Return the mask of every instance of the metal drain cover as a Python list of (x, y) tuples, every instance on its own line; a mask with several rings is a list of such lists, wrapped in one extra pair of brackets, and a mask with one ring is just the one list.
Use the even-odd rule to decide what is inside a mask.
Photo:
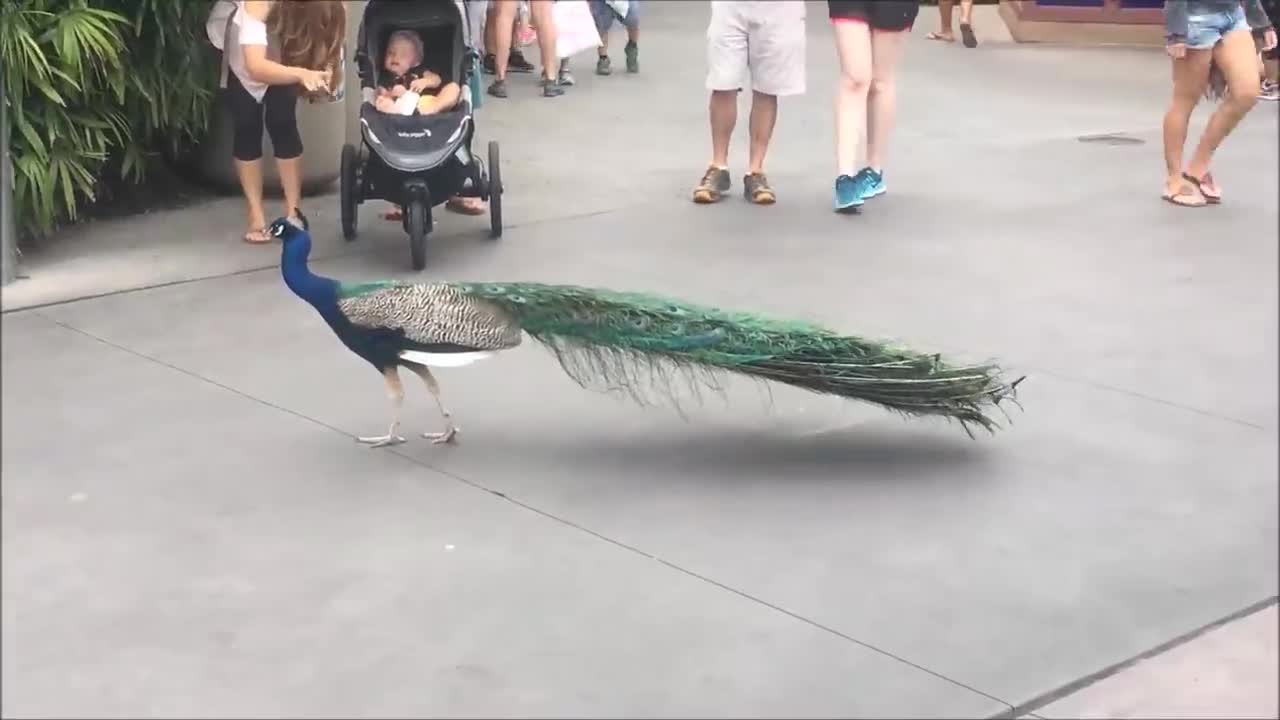
[(1113, 145), (1140, 145), (1146, 143), (1142, 139), (1121, 133), (1108, 133), (1106, 134), (1085, 135), (1077, 137), (1080, 142)]

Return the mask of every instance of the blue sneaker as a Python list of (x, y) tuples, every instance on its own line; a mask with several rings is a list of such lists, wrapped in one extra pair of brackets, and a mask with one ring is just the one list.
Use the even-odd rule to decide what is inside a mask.
[(856, 211), (856, 208), (863, 204), (863, 199), (859, 191), (857, 178), (846, 174), (838, 175), (835, 184), (835, 210), (839, 212)]
[(884, 181), (883, 174), (874, 170), (869, 167), (864, 167), (855, 177), (860, 197), (865, 200), (878, 196), (886, 192), (886, 187)]

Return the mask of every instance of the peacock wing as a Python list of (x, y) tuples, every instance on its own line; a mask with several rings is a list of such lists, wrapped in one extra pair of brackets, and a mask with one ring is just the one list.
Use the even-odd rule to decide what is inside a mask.
[(480, 351), (502, 350), (517, 346), (521, 341), (521, 328), (516, 320), (494, 303), (462, 294), (448, 284), (410, 284), (391, 282), (340, 285), (337, 304), (340, 310), (353, 325), (368, 329), (385, 329), (402, 331), (411, 345), (426, 348), (449, 346)]

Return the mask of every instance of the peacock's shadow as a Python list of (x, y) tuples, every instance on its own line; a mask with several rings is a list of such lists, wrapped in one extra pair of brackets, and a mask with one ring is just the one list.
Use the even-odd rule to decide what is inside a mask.
[(554, 454), (561, 464), (602, 469), (640, 468), (644, 471), (701, 476), (712, 470), (715, 475), (734, 477), (770, 476), (821, 477), (848, 479), (901, 478), (914, 475), (934, 477), (941, 473), (953, 474), (960, 469), (970, 470), (990, 461), (992, 451), (990, 439), (979, 435), (972, 440), (958, 428), (949, 428), (958, 435), (949, 437), (945, 427), (930, 431), (899, 427), (861, 425), (810, 434), (783, 433), (749, 429), (710, 429), (677, 425), (663, 431), (628, 435), (604, 431), (586, 436), (533, 439), (514, 437), (503, 443), (503, 452), (518, 453), (526, 459)]

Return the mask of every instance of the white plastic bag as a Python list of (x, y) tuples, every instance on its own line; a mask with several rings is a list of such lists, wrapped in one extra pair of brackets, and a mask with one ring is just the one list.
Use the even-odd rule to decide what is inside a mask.
[(557, 55), (561, 60), (588, 49), (600, 47), (602, 44), (587, 0), (559, 0), (552, 5), (552, 13), (556, 28), (556, 39)]
[(616, 13), (618, 18), (622, 20), (626, 20), (630, 6), (629, 0), (605, 0), (605, 4)]

